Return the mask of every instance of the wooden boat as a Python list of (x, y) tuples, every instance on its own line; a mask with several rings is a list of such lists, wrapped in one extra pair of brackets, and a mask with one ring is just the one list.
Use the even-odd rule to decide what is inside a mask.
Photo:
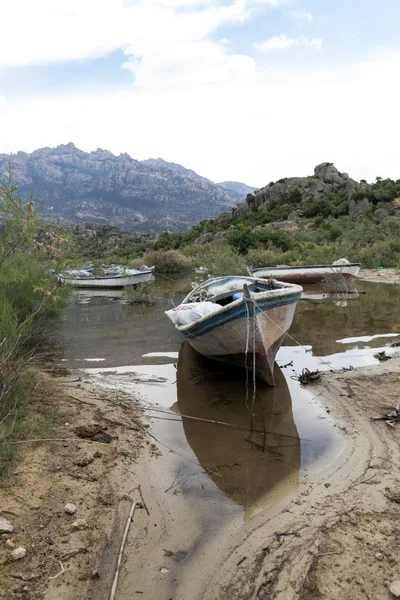
[[(176, 328), (189, 342), (197, 352), (212, 359), (237, 365), (243, 368), (255, 369), (256, 375), (271, 385), (275, 385), (273, 369), (276, 354), (292, 322), (297, 302), (303, 290), (300, 286), (274, 281), (267, 281), (250, 277), (238, 277), (230, 276), (210, 279), (196, 287), (183, 301), (180, 306), (166, 313), (175, 324)], [(243, 290), (249, 297), (243, 296)]]
[(95, 289), (98, 288), (103, 289), (107, 288), (116, 289), (148, 282), (154, 280), (153, 270), (144, 271), (137, 271), (128, 275), (115, 275), (96, 277), (90, 275), (82, 277), (68, 272), (58, 274), (58, 280), (60, 283), (72, 285), (81, 288)]
[(249, 270), (249, 273), (254, 277), (262, 278), (266, 279), (273, 278), (283, 282), (301, 284), (317, 283), (321, 282), (324, 278), (333, 274), (340, 274), (346, 277), (352, 278), (356, 278), (361, 267), (361, 263), (351, 263), (347, 262), (342, 264), (303, 266), (263, 267)]
[[(246, 518), (279, 500), (283, 495), (295, 489), (298, 482), (300, 465), (300, 443), (293, 416), (290, 392), (285, 378), (279, 367), (275, 364), (276, 387), (271, 387), (262, 381), (257, 381), (255, 401), (251, 409), (255, 419), (250, 422), (250, 414), (246, 404), (246, 384), (242, 372), (236, 368), (227, 369), (195, 352), (186, 341), (180, 350), (177, 368), (177, 403), (171, 409), (194, 419), (182, 419), (186, 438), (200, 464), (220, 490), (235, 502), (243, 506)], [(209, 421), (229, 423), (234, 427), (217, 425)], [(252, 391), (250, 382), (249, 397), (252, 404)], [(188, 464), (188, 476), (194, 468)], [(180, 477), (184, 480), (186, 473), (180, 473)]]

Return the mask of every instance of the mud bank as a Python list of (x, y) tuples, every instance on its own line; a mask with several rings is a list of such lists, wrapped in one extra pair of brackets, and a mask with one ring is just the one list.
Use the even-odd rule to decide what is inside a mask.
[[(64, 424), (60, 429), (57, 441), (40, 445), (25, 444), (20, 463), (10, 478), (2, 482), (0, 489), (0, 517), (7, 519), (14, 527), (13, 533), (0, 535), (0, 599), (9, 600), (13, 598), (61, 600), (84, 600), (108, 598), (123, 530), (133, 500), (141, 500), (134, 473), (139, 454), (152, 451), (150, 444), (145, 444), (146, 428), (142, 426), (139, 410), (134, 402), (127, 402), (118, 394), (95, 389), (79, 381), (78, 376), (73, 375), (54, 379), (44, 376), (49, 395), (48, 409), (62, 412)], [(14, 561), (11, 556), (12, 548), (22, 547), (26, 549), (26, 557)], [(100, 437), (80, 438), (77, 434), (79, 426), (87, 429), (79, 434), (88, 435), (97, 429), (101, 432)], [(76, 512), (70, 516), (63, 509), (68, 502), (76, 505)]]
[(222, 557), (218, 557), (213, 579), (204, 591), (204, 600), (254, 598), (287, 600), (323, 598), (328, 600), (365, 598), (386, 599), (392, 597), (388, 589), (391, 582), (400, 578), (400, 530), (398, 526), (400, 482), (398, 474), (400, 431), (389, 426), (383, 421), (372, 421), (371, 417), (384, 413), (382, 403), (397, 404), (400, 359), (392, 359), (389, 365), (370, 367), (344, 373), (326, 374), (313, 390), (327, 405), (344, 435), (343, 453), (318, 475), (300, 483), (296, 494), (281, 506), (250, 521), (232, 541), (231, 551)]
[[(69, 440), (29, 449), (11, 480), (0, 490), (1, 516), (12, 522), (16, 532), (2, 537), (28, 550), (21, 561), (10, 561), (10, 549), (0, 544), (1, 573), (0, 598), (44, 598), (70, 600), (103, 600), (109, 597), (121, 537), (132, 500), (142, 501), (138, 488), (140, 482), (148, 510), (137, 510), (129, 535), (117, 595), (117, 600), (127, 600), (135, 597), (182, 600), (269, 599), (290, 600), (366, 598), (383, 600), (391, 597), (388, 587), (393, 580), (400, 579), (400, 530), (397, 525), (400, 514), (400, 479), (398, 475), (400, 431), (370, 417), (385, 413), (382, 404), (397, 403), (400, 358), (393, 358), (384, 364), (341, 373), (325, 373), (317, 384), (307, 387), (324, 405), (340, 430), (343, 448), (323, 469), (305, 476), (294, 486), (290, 476), (275, 486), (269, 504), (243, 518), (233, 511), (229, 522), (218, 528), (218, 518), (211, 527), (202, 512), (190, 513), (180, 485), (167, 494), (161, 471), (173, 472), (173, 454), (148, 436), (141, 407), (133, 400), (83, 382), (72, 376), (53, 381), (54, 396), (65, 416), (65, 423), (59, 437)], [(76, 440), (76, 427), (97, 423), (113, 438), (109, 444)], [(187, 560), (197, 548), (191, 546), (193, 539), (208, 539), (203, 554), (197, 562)], [(78, 508), (73, 516), (63, 512), (66, 502), (73, 502)], [(88, 522), (84, 529), (74, 529), (73, 524), (79, 518)], [(154, 485), (151, 470), (158, 471), (160, 485)], [(232, 456), (232, 465), (225, 465), (226, 471), (236, 467)], [(214, 516), (219, 517), (217, 501)]]
[(400, 270), (398, 269), (387, 268), (382, 270), (374, 269), (362, 269), (359, 275), (359, 279), (371, 282), (380, 283), (400, 284)]

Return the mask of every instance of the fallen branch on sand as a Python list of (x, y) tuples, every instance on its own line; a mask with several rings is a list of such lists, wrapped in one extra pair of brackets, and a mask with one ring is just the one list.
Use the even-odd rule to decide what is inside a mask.
[(400, 421), (400, 405), (398, 404), (395, 406), (391, 405), (381, 404), (382, 407), (392, 411), (381, 416), (372, 417), (371, 416), (372, 420), (384, 420), (389, 426), (395, 427)]
[(310, 371), (308, 368), (304, 368), (301, 374), (297, 376), (292, 376), (291, 378), (296, 380), (300, 382), (302, 385), (306, 385), (315, 381), (319, 380), (321, 376), (320, 372), (318, 370), (314, 371)]
[(376, 477), (376, 474), (373, 474), (372, 476), (359, 482), (357, 482), (349, 487), (349, 489), (351, 489), (358, 486), (358, 485), (370, 483), (369, 482)]
[(136, 508), (138, 507), (142, 508), (142, 504), (133, 501), (128, 517), (122, 539), (120, 549), (118, 556), (117, 564), (109, 600), (114, 600), (116, 594), (119, 576), (121, 565), (122, 563), (123, 553), (129, 531), (130, 525), (132, 521)]
[[(72, 567), (65, 568), (60, 560), (58, 560), (59, 563), (61, 567), (61, 570), (54, 576), (50, 576), (49, 578), (50, 580), (58, 578), (58, 577), (66, 572), (71, 570)], [(52, 558), (54, 557), (49, 557)], [(53, 559), (56, 560), (58, 559)]]

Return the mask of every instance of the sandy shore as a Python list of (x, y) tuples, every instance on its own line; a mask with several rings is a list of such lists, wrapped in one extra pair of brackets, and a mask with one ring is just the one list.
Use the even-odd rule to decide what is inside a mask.
[(378, 283), (382, 283), (400, 284), (400, 270), (398, 269), (387, 268), (382, 270), (374, 269), (362, 269), (359, 275), (359, 279), (372, 282)]
[(400, 531), (397, 524), (400, 514), (399, 498), (400, 484), (397, 468), (400, 458), (399, 442), (400, 432), (381, 421), (372, 421), (371, 417), (384, 413), (381, 403), (397, 404), (400, 359), (392, 359), (389, 364), (344, 373), (326, 374), (314, 390), (328, 407), (344, 435), (343, 452), (330, 466), (313, 478), (302, 482), (293, 498), (266, 518), (265, 514), (256, 522), (251, 523), (230, 556), (225, 556), (220, 568), (204, 596), (206, 600), (229, 598), (254, 598), (286, 600), (323, 598), (328, 600), (369, 598), (382, 600), (391, 597), (388, 588), (391, 582), (400, 578)]
[[(129, 600), (136, 597), (165, 600), (173, 597), (160, 583), (160, 564), (168, 571), (169, 561), (182, 560), (183, 584), (173, 596), (175, 600), (276, 599), (389, 599), (388, 585), (400, 577), (400, 530), (397, 524), (400, 514), (400, 479), (396, 470), (400, 460), (400, 431), (370, 417), (384, 413), (382, 403), (397, 404), (400, 359), (394, 358), (380, 365), (347, 372), (325, 374), (318, 383), (308, 387), (328, 409), (342, 435), (343, 448), (323, 470), (302, 479), (297, 487), (288, 487), (285, 494), (267, 510), (241, 522), (219, 539), (210, 538), (205, 559), (199, 562), (198, 568), (185, 571), (185, 546), (192, 516), (186, 514), (181, 494), (166, 496), (164, 489), (146, 490), (146, 469), (164, 468), (170, 453), (148, 438), (138, 405), (80, 382), (73, 376), (53, 380), (54, 393), (65, 416), (65, 423), (59, 437), (73, 440), (29, 448), (14, 475), (0, 490), (1, 516), (13, 522), (16, 531), (8, 536), (16, 546), (23, 546), (28, 550), (24, 559), (13, 562), (5, 543), (0, 544), (0, 598), (46, 598), (52, 600), (108, 600), (123, 528), (133, 499), (141, 502), (138, 486), (141, 482), (149, 516), (143, 508), (136, 513), (125, 555), (117, 600)], [(99, 423), (112, 438), (110, 443), (76, 441), (76, 426)], [(146, 592), (136, 586), (138, 565), (151, 575)], [(77, 505), (76, 513), (70, 517), (63, 511), (67, 501)], [(82, 529), (74, 529), (73, 524), (79, 518), (88, 522)], [(166, 535), (170, 542), (168, 548), (160, 542)]]
[[(110, 392), (106, 394), (80, 382), (75, 375), (53, 379), (44, 376), (49, 395), (48, 409), (60, 411), (63, 415), (64, 424), (59, 432), (60, 441), (41, 445), (25, 444), (21, 462), (8, 480), (3, 481), (0, 490), (0, 517), (6, 518), (14, 527), (13, 534), (1, 536), (0, 549), (0, 598), (8, 599), (12, 598), (61, 600), (88, 600), (108, 597), (123, 529), (133, 500), (141, 500), (134, 472), (139, 455), (151, 446), (145, 443), (146, 429), (142, 424), (137, 406)], [(103, 432), (110, 436), (106, 443), (79, 438), (76, 433), (78, 427), (89, 427), (99, 424)], [(11, 550), (21, 546), (26, 549), (26, 556), (22, 560), (12, 561)], [(68, 502), (76, 506), (76, 514), (70, 515), (63, 509)]]

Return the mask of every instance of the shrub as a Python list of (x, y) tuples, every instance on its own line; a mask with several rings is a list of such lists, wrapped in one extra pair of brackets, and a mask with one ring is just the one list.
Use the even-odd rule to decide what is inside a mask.
[(176, 250), (169, 250), (165, 251), (159, 250), (149, 250), (143, 254), (141, 261), (149, 266), (155, 266), (157, 271), (161, 273), (178, 273), (188, 271), (191, 267), (191, 263), (189, 259), (180, 252)]
[(155, 298), (150, 294), (149, 287), (149, 283), (141, 283), (141, 284), (126, 287), (123, 292), (122, 297), (125, 303), (130, 305), (135, 304), (142, 304), (151, 305), (155, 303)]
[(50, 348), (53, 341), (54, 330), (61, 319), (61, 308), (66, 289), (59, 290), (55, 280), (50, 274), (49, 267), (52, 261), (56, 265), (60, 258), (60, 247), (64, 242), (63, 238), (49, 231), (44, 242), (36, 239), (37, 219), (34, 213), (32, 198), (26, 205), (16, 193), (16, 187), (12, 185), (11, 168), (5, 189), (0, 187), (0, 219), (6, 224), (0, 232), (0, 432), (0, 475), (5, 475), (9, 468), (15, 452), (9, 442), (22, 428), (26, 403), (31, 391), (32, 368)]
[(256, 242), (256, 237), (251, 227), (241, 224), (240, 223), (233, 231), (229, 232), (227, 238), (228, 244), (232, 246), (238, 253), (242, 254), (246, 254), (250, 248), (254, 246)]
[(233, 248), (223, 244), (211, 244), (203, 247), (202, 258), (202, 265), (207, 267), (210, 276), (239, 275), (243, 275), (247, 274), (247, 270), (246, 263), (243, 257), (238, 254)]

